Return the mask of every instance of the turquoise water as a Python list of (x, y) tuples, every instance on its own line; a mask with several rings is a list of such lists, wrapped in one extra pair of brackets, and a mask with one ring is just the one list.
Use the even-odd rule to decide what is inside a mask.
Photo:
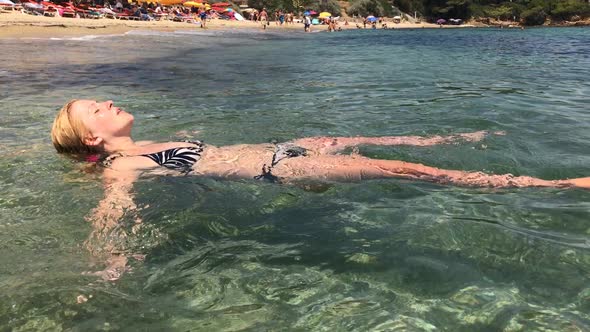
[(351, 183), (318, 183), (306, 188), (249, 181), (225, 181), (193, 177), (162, 177), (141, 179), (133, 188), (143, 225), (132, 233), (134, 215), (125, 215), (118, 230), (105, 238), (126, 253), (146, 255), (144, 260), (130, 260), (131, 270), (115, 282), (104, 282), (86, 273), (103, 269), (105, 262), (90, 253), (87, 242), (99, 249), (101, 242), (87, 241), (93, 229), (85, 219), (102, 195), (100, 174), (84, 172), (79, 165), (55, 154), (47, 136), (55, 111), (70, 98), (111, 99), (136, 116), (135, 138), (168, 141), (184, 130), (211, 144), (259, 143), (318, 135), (437, 135), (482, 130), (504, 130), (508, 135), (487, 137), (483, 142), (429, 147), (361, 147), (360, 153), (371, 157), (419, 162), (439, 167), (534, 176), (549, 179), (589, 176), (590, 35), (587, 29), (471, 30), (352, 31), (332, 34), (266, 34), (257, 32), (163, 33), (136, 32), (129, 35), (62, 39), (0, 39), (4, 62), (0, 62), (0, 271), (0, 330), (106, 330), (229, 331), (242, 330), (407, 331), (573, 331), (590, 330), (590, 225), (590, 191), (570, 189), (485, 189), (456, 187), (393, 179)]

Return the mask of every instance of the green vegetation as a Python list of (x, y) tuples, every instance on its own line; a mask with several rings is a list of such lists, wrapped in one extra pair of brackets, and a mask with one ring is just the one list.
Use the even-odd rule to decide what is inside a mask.
[(390, 1), (384, 0), (356, 0), (351, 2), (351, 4), (347, 11), (347, 15), (359, 15), (365, 17), (369, 15), (374, 15), (379, 17), (384, 16), (390, 17), (399, 14), (399, 10), (395, 9), (392, 6)]
[(422, 12), (429, 20), (456, 18), (464, 19), (477, 18), (488, 18), (500, 20), (511, 20), (520, 21), (524, 24), (529, 25), (539, 25), (544, 23), (547, 18), (557, 21), (572, 20), (578, 20), (590, 17), (590, 4), (585, 0), (515, 0), (511, 1), (497, 0), (403, 0), (396, 5), (403, 11), (410, 11), (414, 8), (425, 8)]
[[(517, 21), (527, 25), (541, 25), (548, 19), (555, 21), (574, 21), (590, 18), (590, 3), (586, 0), (455, 0), (348, 0), (350, 5), (347, 11), (347, 15), (357, 15), (393, 16), (403, 12), (412, 14), (416, 12), (427, 20), (434, 21), (441, 18), (446, 19), (486, 19)], [(249, 0), (248, 5), (255, 8), (265, 7), (271, 11), (281, 9), (296, 12), (301, 12), (306, 9), (311, 9), (319, 12), (327, 11), (336, 15), (342, 11), (337, 0)]]

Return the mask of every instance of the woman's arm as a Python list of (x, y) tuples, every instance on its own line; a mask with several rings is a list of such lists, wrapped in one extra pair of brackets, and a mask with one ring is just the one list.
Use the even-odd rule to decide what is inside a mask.
[(478, 132), (463, 133), (446, 136), (432, 136), (428, 137), (416, 136), (391, 136), (369, 137), (355, 136), (357, 137), (311, 137), (293, 140), (292, 143), (321, 154), (332, 154), (347, 148), (362, 145), (370, 145), (393, 146), (399, 145), (418, 146), (430, 146), (442, 144), (451, 144), (461, 142), (479, 142), (489, 135), (506, 135), (503, 131), (490, 132), (486, 131), (476, 131)]
[(121, 222), (122, 218), (126, 215), (131, 214), (134, 216), (134, 224), (131, 228), (131, 232), (135, 232), (142, 221), (137, 215), (137, 207), (134, 201), (134, 197), (132, 192), (133, 184), (138, 175), (136, 171), (115, 171), (111, 169), (106, 169), (104, 173), (104, 197), (86, 218), (92, 225), (93, 230), (86, 242), (87, 249), (96, 257), (105, 261), (107, 266), (104, 270), (92, 274), (99, 276), (105, 280), (117, 280), (126, 269), (127, 258), (125, 245), (128, 231)]
[(590, 177), (587, 177), (583, 178), (579, 178), (567, 180), (563, 180), (561, 181), (571, 185), (582, 188), (590, 189)]

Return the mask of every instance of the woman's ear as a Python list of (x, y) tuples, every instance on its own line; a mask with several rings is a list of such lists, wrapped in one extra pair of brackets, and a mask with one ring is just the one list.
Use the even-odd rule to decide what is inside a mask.
[(84, 144), (88, 146), (96, 146), (100, 145), (103, 141), (103, 139), (99, 137), (93, 137), (93, 136), (89, 134), (84, 140)]

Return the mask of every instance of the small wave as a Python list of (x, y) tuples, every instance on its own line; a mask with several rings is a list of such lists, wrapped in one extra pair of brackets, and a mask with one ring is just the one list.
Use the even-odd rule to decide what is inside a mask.
[(24, 37), (19, 39), (24, 40), (41, 40), (62, 41), (93, 41), (97, 39), (105, 39), (115, 37), (123, 37), (125, 34), (105, 34), (101, 35), (87, 35), (71, 37)]
[(172, 32), (163, 31), (151, 30), (132, 30), (127, 32), (126, 31), (125, 35), (130, 36), (155, 36), (170, 37), (174, 37), (176, 33)]

